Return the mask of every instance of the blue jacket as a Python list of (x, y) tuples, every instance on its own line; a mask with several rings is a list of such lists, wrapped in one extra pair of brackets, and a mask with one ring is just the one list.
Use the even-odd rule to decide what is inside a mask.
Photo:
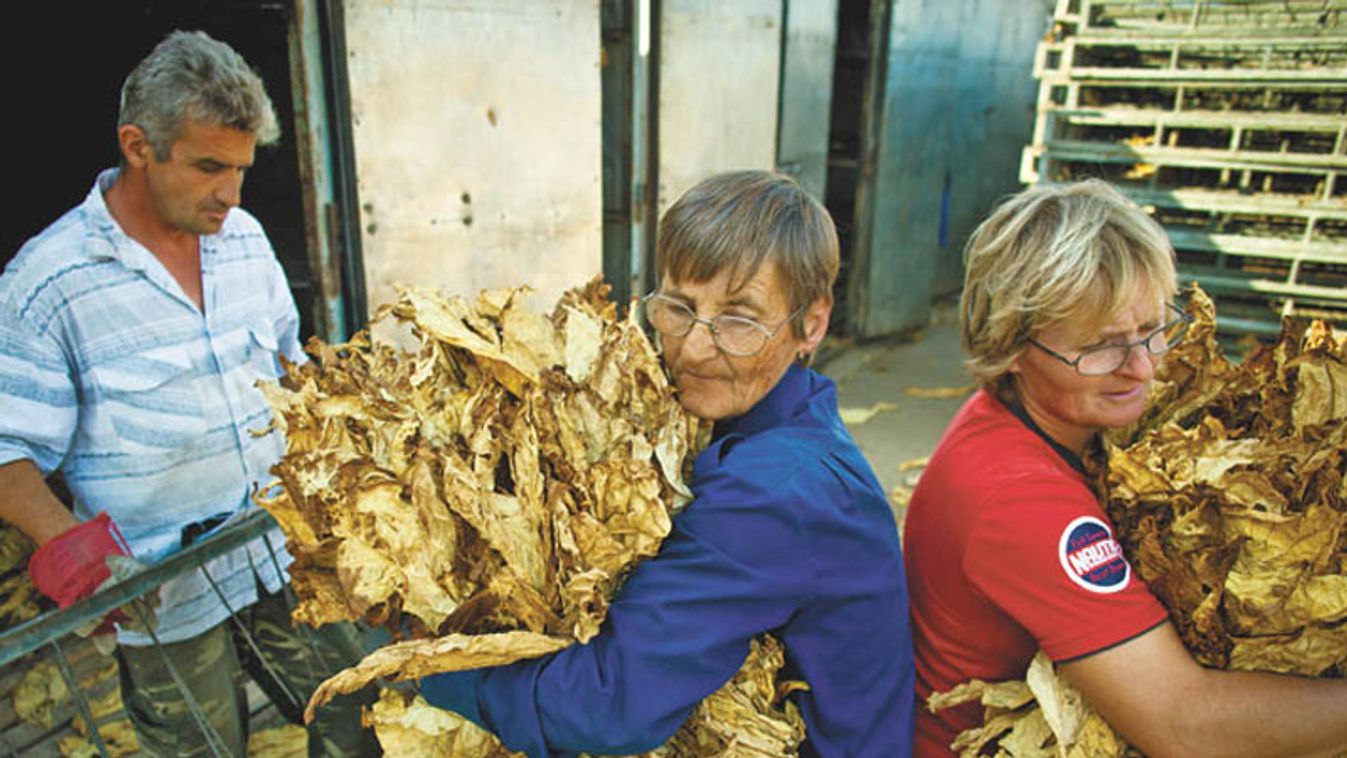
[(752, 637), (770, 631), (786, 644), (786, 677), (806, 679), (811, 689), (792, 694), (808, 726), (803, 755), (904, 757), (911, 752), (914, 682), (905, 575), (894, 517), (884, 492), (838, 416), (834, 383), (811, 370), (792, 366), (775, 388), (745, 415), (716, 424), (712, 443), (696, 459), (690, 485), (696, 497), (673, 521), (672, 531), (655, 557), (637, 566), (612, 603), (600, 633), (587, 644), (577, 644), (550, 656), (499, 667), (431, 676), (422, 680), (422, 694), (434, 705), (454, 710), (498, 735), (507, 746), (531, 756), (640, 753), (662, 744), (681, 726), (698, 702), (728, 681), (743, 664)]

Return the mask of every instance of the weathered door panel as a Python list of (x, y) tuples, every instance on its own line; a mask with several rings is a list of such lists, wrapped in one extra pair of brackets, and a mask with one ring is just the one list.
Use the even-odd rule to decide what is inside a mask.
[(345, 32), (365, 274), (370, 310), (394, 297), (399, 282), (469, 295), (482, 288), (527, 284), (538, 290), (536, 305), (547, 307), (567, 288), (602, 272), (600, 34), (598, 0), (405, 0), (345, 0)]
[(949, 161), (950, 177), (944, 214), (946, 230), (937, 259), (934, 292), (937, 296), (961, 289), (963, 276), (962, 251), (967, 238), (998, 200), (1022, 187), (1018, 179), (1020, 156), (1010, 147), (1032, 133), (1037, 92), (1032, 63), (1037, 42), (1048, 30), (1054, 0), (1031, 0), (1011, 5), (992, 0), (965, 0), (964, 22), (958, 26), (957, 70)]
[(660, 214), (688, 188), (710, 174), (725, 170), (754, 168), (769, 169), (775, 167), (782, 14), (782, 0), (737, 0), (731, 3), (714, 0), (667, 0), (661, 6), (658, 72), (658, 210)]
[(780, 170), (793, 176), (818, 199), (825, 198), (831, 107), (837, 31), (837, 0), (785, 0), (785, 33), (781, 76), (777, 163)]
[(997, 197), (1019, 189), (1017, 149), (1032, 130), (1035, 89), (1031, 66), (1036, 39), (1044, 32), (1053, 0), (1009, 4), (990, 0), (896, 0), (890, 6), (884, 80), (873, 171), (865, 192), (870, 193), (857, 246), (857, 295), (852, 305), (856, 336), (868, 337), (910, 330), (926, 323), (933, 297), (959, 288), (963, 242)]

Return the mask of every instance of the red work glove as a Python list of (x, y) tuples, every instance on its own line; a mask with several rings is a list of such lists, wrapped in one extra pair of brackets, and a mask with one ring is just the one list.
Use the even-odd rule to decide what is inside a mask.
[[(29, 562), (29, 573), (34, 586), (63, 609), (91, 595), (111, 574), (106, 562), (106, 557), (130, 555), (123, 538), (107, 514), (103, 511), (93, 519), (71, 528), (46, 543), (33, 553)], [(111, 615), (104, 625), (110, 630)]]

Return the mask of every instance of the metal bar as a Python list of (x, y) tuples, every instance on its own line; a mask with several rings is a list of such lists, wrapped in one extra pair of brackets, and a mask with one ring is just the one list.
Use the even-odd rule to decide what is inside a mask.
[(1330, 86), (1339, 85), (1347, 76), (1347, 67), (1296, 70), (1186, 69), (1173, 70), (1161, 69), (1090, 67), (1080, 67), (1061, 73), (1045, 73), (1044, 81), (1069, 80), (1083, 82), (1115, 83), (1121, 81), (1143, 83), (1179, 83), (1210, 84), (1281, 83), (1291, 85), (1319, 83)]
[(155, 650), (159, 653), (173, 681), (182, 695), (190, 713), (212, 754), (219, 758), (232, 756), (232, 752), (211, 724), (189, 688), (184, 681), (164, 649), (164, 645), (159, 639), (146, 615), (137, 605), (130, 605), (130, 611), (138, 616), (137, 620), (144, 628), (153, 641)]
[(334, 203), (328, 207), (332, 226), (332, 236), (341, 245), (334, 255), (339, 258), (346, 334), (354, 334), (365, 327), (369, 314), (360, 222), (360, 208), (356, 170), (352, 112), (348, 77), (344, 14), (345, 3), (338, 0), (312, 0), (317, 9), (318, 33), (322, 41), (324, 67), (321, 78), (324, 89), (324, 103), (327, 108)]
[[(323, 660), (323, 655), (319, 648), (312, 629), (306, 624), (295, 625), (305, 638), (305, 642), (314, 657), (306, 660), (306, 666), (310, 674), (315, 677), (320, 673), (313, 668), (312, 660)], [(262, 537), (270, 559), (279, 577), (285, 575), (281, 567), (274, 548), (268, 535), (264, 533)], [(286, 601), (287, 610), (292, 613), (296, 605), (296, 600), (291, 587), (289, 583), (283, 583), (281, 590)], [(250, 550), (248, 556), (250, 566), (255, 574), (258, 573)]]
[(277, 524), (265, 510), (257, 509), (234, 524), (168, 558), (65, 609), (46, 613), (0, 634), (0, 667), (49, 642), (75, 630), (87, 621), (102, 618), (112, 611), (152, 591), (167, 580), (244, 544)]
[(1147, 36), (1142, 34), (1121, 36), (1112, 31), (1104, 32), (1093, 26), (1094, 33), (1081, 33), (1072, 36), (1082, 45), (1113, 47), (1130, 47), (1159, 50), (1165, 50), (1171, 46), (1231, 49), (1245, 49), (1260, 54), (1265, 50), (1282, 48), (1288, 51), (1317, 48), (1332, 52), (1337, 51), (1343, 37), (1347, 37), (1347, 29), (1337, 31), (1334, 35), (1328, 36), (1321, 34), (1308, 35), (1271, 31), (1265, 36), (1242, 39), (1231, 37), (1224, 31), (1220, 34), (1197, 34), (1185, 33), (1179, 38), (1168, 35)]
[(1340, 303), (1347, 302), (1347, 295), (1342, 289), (1310, 285), (1294, 284), (1274, 280), (1245, 278), (1226, 275), (1206, 273), (1198, 269), (1187, 268), (1180, 266), (1180, 277), (1194, 280), (1207, 289), (1287, 296), (1293, 296), (1318, 300), (1328, 303)]
[(657, 134), (658, 78), (656, 74), (659, 32), (654, 16), (656, 10), (649, 0), (635, 0), (632, 4), (635, 45), (631, 59), (631, 109), (629, 117), (631, 169), (628, 201), (630, 210), (628, 274), (631, 294), (640, 296), (655, 285), (653, 272), (649, 264), (653, 257), (653, 240), (658, 221), (658, 153)]
[(1218, 314), (1216, 318), (1216, 327), (1218, 332), (1240, 334), (1257, 334), (1275, 337), (1281, 333), (1281, 324), (1272, 320), (1262, 320), (1234, 317)]
[(337, 203), (333, 166), (335, 161), (330, 141), (325, 137), (332, 132), (324, 96), (327, 88), (324, 80), (322, 35), (319, 26), (319, 11), (314, 0), (296, 0), (287, 31), (295, 123), (296, 149), (298, 156), (303, 221), (309, 264), (317, 285), (312, 308), (317, 334), (330, 343), (344, 342), (350, 337), (345, 309), (342, 276), (341, 246), (336, 227), (330, 222), (328, 209)]
[(110, 753), (101, 736), (98, 723), (93, 716), (82, 688), (59, 643), (59, 639), (53, 639), (51, 643), (58, 668), (69, 689), (73, 693), (76, 706), (86, 725), (89, 735), (100, 755), (104, 758), (109, 758)]
[[(216, 582), (203, 565), (198, 569), (207, 580), (217, 597), (229, 613), (229, 617), (243, 637), (246, 643), (263, 667), (279, 687), (284, 695), (296, 708), (301, 708), (302, 704), (283, 679), (275, 670), (261, 651), (250, 631), (230, 605), (224, 594)], [(249, 552), (249, 563), (252, 564), (251, 553)], [(253, 566), (254, 577), (258, 574)]]
[[(1306, 260), (1326, 263), (1347, 264), (1347, 243), (1329, 243), (1319, 242), (1307, 244), (1297, 239), (1283, 239), (1202, 232), (1171, 228), (1166, 230), (1175, 249), (1222, 252), (1238, 255), (1293, 260)], [(1347, 300), (1347, 290), (1340, 295)]]

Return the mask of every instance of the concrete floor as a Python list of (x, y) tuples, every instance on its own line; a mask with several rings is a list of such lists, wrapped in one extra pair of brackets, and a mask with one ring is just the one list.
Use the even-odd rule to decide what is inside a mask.
[[(877, 407), (875, 414), (863, 422), (848, 421), (849, 429), (895, 506), (896, 515), (901, 516), (907, 493), (921, 474), (921, 460), (930, 455), (946, 426), (971, 391), (971, 381), (963, 369), (955, 303), (942, 301), (934, 307), (931, 321), (925, 328), (899, 338), (837, 346), (825, 352), (817, 369), (837, 382), (839, 402), (844, 417)], [(919, 390), (949, 390), (964, 389), (954, 397), (922, 397)]]

